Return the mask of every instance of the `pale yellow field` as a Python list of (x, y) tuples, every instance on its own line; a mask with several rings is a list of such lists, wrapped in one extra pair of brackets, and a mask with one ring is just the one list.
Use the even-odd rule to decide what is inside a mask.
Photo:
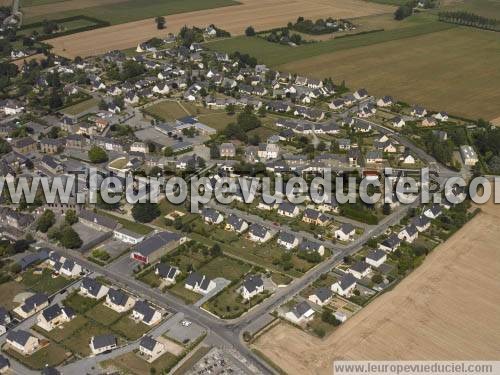
[(392, 291), (381, 296), (348, 321), (330, 336), (321, 341), (287, 324), (280, 324), (256, 340), (255, 347), (289, 374), (332, 374), (332, 363), (335, 359), (356, 360), (497, 360), (500, 349), (500, 307), (498, 300), (500, 288), (500, 208), (491, 204), (444, 244), (435, 249), (422, 265)]
[(306, 2), (298, 0), (242, 0), (240, 5), (178, 14), (166, 17), (168, 27), (164, 30), (157, 30), (153, 18), (94, 30), (82, 33), (74, 34), (49, 40), (48, 42), (54, 46), (54, 53), (69, 57), (97, 55), (115, 49), (125, 49), (137, 46), (137, 44), (153, 37), (164, 36), (169, 32), (176, 33), (185, 25), (202, 27), (214, 24), (230, 32), (234, 35), (243, 34), (247, 26), (251, 25), (257, 30), (268, 29), (284, 25), (300, 16), (313, 19), (331, 16), (339, 18), (350, 18), (392, 12), (394, 7), (357, 0), (311, 0)]

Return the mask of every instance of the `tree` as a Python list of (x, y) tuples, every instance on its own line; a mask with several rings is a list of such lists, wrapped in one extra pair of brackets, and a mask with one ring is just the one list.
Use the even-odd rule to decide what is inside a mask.
[(159, 16), (155, 18), (155, 20), (157, 27), (158, 30), (164, 29), (165, 27), (166, 22), (165, 17), (161, 16)]
[(132, 216), (137, 222), (146, 223), (150, 222), (159, 216), (161, 213), (159, 206), (155, 203), (148, 202), (144, 203), (137, 203), (133, 206), (132, 211)]
[(68, 225), (64, 225), (61, 230), (60, 232), (60, 236), (59, 241), (62, 246), (69, 249), (74, 249), (79, 248), (82, 244), (83, 243), (80, 237), (76, 231), (70, 226)]
[(248, 26), (245, 31), (245, 35), (249, 37), (257, 35), (256, 34), (255, 30), (252, 26)]
[(48, 230), (54, 225), (56, 221), (54, 212), (48, 209), (44, 211), (44, 212), (40, 217), (37, 222), (36, 229), (41, 232), (46, 234)]
[(383, 282), (383, 278), (382, 275), (378, 274), (374, 274), (376, 275), (373, 275), (372, 279), (371, 279), (373, 283), (378, 284), (382, 283)]
[(236, 109), (234, 104), (231, 103), (226, 106), (226, 110), (227, 114), (232, 115), (236, 114), (235, 113), (235, 109)]
[(78, 222), (78, 217), (75, 210), (69, 209), (71, 210), (66, 211), (65, 217), (65, 221), (68, 225), (72, 225)]
[(102, 163), (107, 161), (108, 160), (108, 156), (104, 149), (101, 148), (97, 146), (93, 146), (88, 152), (88, 156), (90, 161), (93, 163)]

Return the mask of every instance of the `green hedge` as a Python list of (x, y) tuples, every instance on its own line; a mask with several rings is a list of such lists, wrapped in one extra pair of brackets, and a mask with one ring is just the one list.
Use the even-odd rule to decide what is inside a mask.
[[(58, 24), (62, 24), (68, 22), (79, 20), (84, 20), (95, 23), (92, 25), (86, 26), (69, 30), (58, 32), (51, 34), (38, 36), (38, 40), (41, 41), (58, 37), (91, 30), (109, 26), (111, 25), (110, 22), (87, 16), (83, 15), (79, 15), (58, 19), (52, 20), (50, 21)], [(33, 28), (42, 27), (45, 22), (41, 21), (21, 26), (20, 30), (24, 30)]]

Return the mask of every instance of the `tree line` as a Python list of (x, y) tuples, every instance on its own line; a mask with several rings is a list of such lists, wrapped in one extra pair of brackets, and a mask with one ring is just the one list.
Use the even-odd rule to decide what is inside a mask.
[(500, 21), (492, 18), (489, 18), (463, 11), (446, 11), (444, 12), (439, 12), (438, 17), (439, 21), (451, 23), (494, 31), (500, 31)]

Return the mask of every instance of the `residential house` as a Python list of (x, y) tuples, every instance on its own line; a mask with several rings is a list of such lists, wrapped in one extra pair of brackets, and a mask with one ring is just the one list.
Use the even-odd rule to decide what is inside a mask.
[(129, 230), (125, 228), (118, 228), (113, 231), (114, 238), (118, 239), (120, 241), (131, 244), (136, 245), (144, 240), (145, 236), (143, 235), (138, 234)]
[(39, 339), (28, 332), (23, 330), (14, 330), (8, 332), (6, 339), (7, 344), (8, 344), (15, 350), (24, 355), (30, 355), (34, 353), (40, 346)]
[(299, 207), (289, 202), (283, 202), (279, 204), (277, 212), (280, 216), (283, 216), (293, 218), (298, 216), (300, 212)]
[(426, 230), (430, 227), (431, 222), (429, 218), (428, 217), (424, 215), (421, 215), (416, 217), (412, 220), (412, 224), (417, 228), (418, 232), (422, 232)]
[(119, 313), (125, 312), (129, 310), (134, 306), (135, 302), (134, 298), (130, 297), (129, 295), (122, 291), (118, 289), (109, 289), (108, 293), (106, 297), (105, 305), (115, 311)]
[(353, 266), (348, 269), (348, 272), (358, 279), (361, 279), (365, 277), (369, 274), (371, 269), (369, 264), (364, 261), (357, 261)]
[(79, 276), (82, 272), (83, 271), (82, 266), (72, 260), (68, 259), (66, 259), (59, 270), (59, 273), (64, 276), (71, 278)]
[(86, 210), (81, 210), (79, 216), (79, 221), (83, 224), (92, 228), (98, 231), (106, 232), (110, 231), (114, 231), (118, 226), (118, 222), (108, 216), (100, 215), (92, 211)]
[(152, 359), (157, 358), (163, 354), (166, 350), (165, 345), (162, 343), (154, 339), (149, 336), (144, 336), (141, 340), (139, 346), (139, 352), (143, 355), (147, 357)]
[(259, 224), (255, 223), (250, 226), (248, 233), (248, 239), (254, 242), (264, 243), (271, 239), (272, 235), (269, 229)]
[(392, 97), (390, 96), (385, 96), (377, 100), (377, 106), (382, 107), (389, 107), (393, 105), (394, 103), (394, 101)]
[(409, 243), (415, 242), (413, 241), (418, 238), (418, 233), (419, 233), (415, 225), (411, 224), (401, 230), (398, 235), (399, 239), (404, 240)]
[(328, 304), (331, 300), (333, 296), (332, 292), (329, 288), (323, 287), (319, 287), (321, 288), (316, 289), (313, 294), (309, 295), (308, 300), (320, 306), (323, 306)]
[(284, 247), (288, 250), (291, 250), (297, 247), (299, 243), (299, 241), (298, 237), (293, 234), (289, 232), (281, 231), (278, 237), (277, 242), (279, 245)]
[(27, 155), (28, 154), (36, 151), (37, 149), (37, 144), (35, 140), (30, 137), (23, 137), (25, 138), (16, 139), (12, 141), (12, 149), (17, 152), (23, 155)]
[(37, 325), (43, 329), (49, 332), (55, 328), (58, 327), (64, 323), (71, 321), (76, 316), (73, 310), (67, 306), (62, 307), (58, 304), (54, 304), (41, 312), (37, 317)]
[(437, 121), (435, 118), (431, 117), (426, 117), (422, 120), (421, 125), (424, 127), (433, 127), (437, 125)]
[(206, 224), (220, 224), (224, 219), (223, 215), (218, 211), (212, 208), (208, 207), (204, 207), (202, 210), (201, 214)]
[(362, 88), (353, 93), (353, 95), (356, 100), (360, 100), (364, 99), (368, 97), (368, 93), (366, 89)]
[(405, 126), (405, 122), (403, 118), (399, 116), (397, 116), (393, 118), (391, 123), (393, 127), (400, 128), (404, 127)]
[(345, 273), (341, 278), (341, 279), (332, 284), (331, 289), (334, 292), (344, 297), (350, 297), (356, 287), (357, 283), (357, 279), (350, 273)]
[(380, 267), (387, 259), (387, 254), (383, 251), (379, 249), (371, 249), (364, 259), (367, 264), (376, 268)]
[(395, 251), (399, 247), (401, 243), (401, 239), (395, 234), (391, 234), (391, 235), (380, 243), (379, 242), (378, 248), (387, 252), (391, 252)]
[(460, 151), (463, 161), (466, 166), (475, 166), (478, 162), (479, 161), (478, 156), (474, 149), (469, 145), (461, 145), (460, 147)]
[(164, 281), (170, 284), (172, 284), (176, 282), (176, 278), (181, 272), (178, 268), (165, 263), (158, 263), (155, 267), (155, 274), (161, 278)]
[(161, 321), (162, 316), (161, 312), (153, 308), (145, 301), (137, 301), (134, 306), (132, 310), (132, 314), (131, 315), (134, 320), (141, 322), (149, 326), (155, 325)]
[(198, 273), (193, 270), (187, 277), (185, 281), (185, 288), (201, 294), (207, 294), (216, 287), (216, 283), (204, 275)]
[(307, 223), (316, 225), (323, 226), (327, 224), (329, 220), (328, 216), (317, 210), (309, 208), (306, 208), (303, 215), (302, 221), (306, 222)]
[(110, 351), (117, 348), (117, 340), (115, 336), (111, 334), (103, 334), (105, 335), (92, 336), (91, 340), (89, 345), (91, 349), (93, 355), (95, 355)]
[(335, 231), (334, 234), (336, 239), (343, 241), (349, 241), (355, 234), (355, 228), (352, 224), (348, 223), (343, 223), (340, 228)]
[(229, 214), (226, 221), (225, 229), (230, 231), (234, 231), (241, 234), (242, 233), (248, 228), (248, 224), (246, 221), (239, 217), (233, 214)]
[(290, 311), (285, 314), (285, 318), (291, 322), (295, 324), (299, 324), (299, 325), (312, 320), (313, 319), (314, 311), (311, 307), (306, 301), (302, 301), (293, 307)]
[(262, 293), (264, 290), (264, 283), (262, 279), (259, 275), (248, 275), (245, 279), (241, 288), (241, 294), (244, 300), (249, 300), (258, 294)]
[(366, 153), (366, 163), (369, 164), (374, 164), (383, 162), (384, 159), (383, 156), (382, 152), (378, 150), (371, 150)]
[(94, 279), (92, 278), (86, 277), (81, 281), (80, 287), (79, 294), (85, 297), (94, 299), (98, 300), (108, 295), (109, 288), (103, 285)]
[(10, 363), (8, 359), (2, 355), (0, 355), (0, 374), (4, 374), (8, 372), (10, 368)]
[(17, 307), (14, 311), (23, 318), (26, 318), (33, 315), (38, 312), (42, 310), (49, 305), (48, 295), (40, 293), (37, 293), (25, 299), (22, 305)]
[(4, 307), (0, 307), (0, 335), (3, 335), (7, 330), (8, 326), (11, 322), (12, 321), (11, 316), (8, 310), (7, 311)]
[(234, 144), (232, 143), (222, 143), (219, 148), (219, 150), (220, 156), (224, 158), (227, 157), (231, 158), (236, 156), (236, 148)]
[(429, 208), (424, 211), (424, 215), (428, 218), (432, 220), (437, 218), (438, 217), (442, 214), (442, 208), (438, 205), (440, 204), (434, 204)]
[(325, 249), (324, 245), (318, 242), (312, 241), (308, 239), (303, 239), (299, 246), (299, 251), (304, 252), (316, 252), (320, 255), (322, 256), (324, 255)]
[(63, 149), (63, 141), (60, 139), (45, 138), (41, 140), (40, 141), (40, 151), (43, 153), (51, 154), (55, 154), (59, 152)]
[(422, 118), (427, 115), (427, 111), (425, 108), (418, 106), (414, 106), (410, 114), (415, 117), (420, 118)]
[(435, 114), (434, 113), (433, 117), (440, 121), (445, 122), (447, 122), (449, 118), (448, 114), (444, 112), (439, 112)]

